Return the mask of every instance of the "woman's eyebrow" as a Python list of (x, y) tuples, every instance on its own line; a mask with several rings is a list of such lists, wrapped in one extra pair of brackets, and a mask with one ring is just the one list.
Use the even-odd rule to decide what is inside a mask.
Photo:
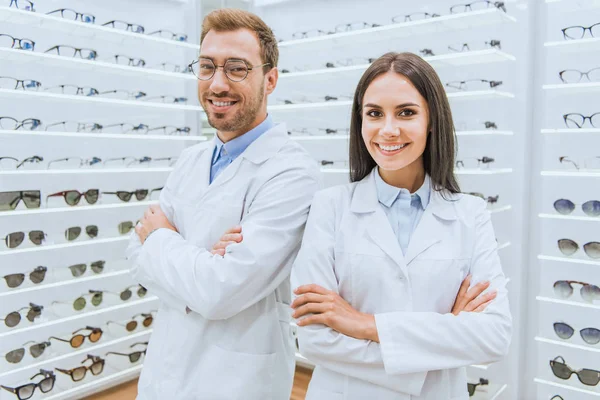
[[(421, 107), (420, 105), (416, 103), (408, 102), (409, 103), (404, 103), (400, 104), (395, 107), (396, 109), (400, 108), (411, 107)], [(376, 104), (372, 103), (368, 103), (364, 105), (363, 108), (377, 108), (381, 109), (382, 107)]]

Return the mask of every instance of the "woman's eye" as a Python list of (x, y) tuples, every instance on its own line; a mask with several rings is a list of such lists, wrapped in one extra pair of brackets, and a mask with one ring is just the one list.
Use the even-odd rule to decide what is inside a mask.
[(381, 114), (380, 112), (375, 110), (371, 110), (366, 113), (367, 116), (372, 117), (377, 117), (381, 116)]
[(401, 116), (411, 116), (415, 115), (415, 112), (411, 110), (403, 110), (398, 114)]

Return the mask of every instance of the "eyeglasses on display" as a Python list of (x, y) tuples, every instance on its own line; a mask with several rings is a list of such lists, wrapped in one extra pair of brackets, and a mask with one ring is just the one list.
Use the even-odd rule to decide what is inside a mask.
[(381, 25), (375, 23), (371, 23), (359, 21), (358, 22), (346, 23), (338, 24), (335, 28), (335, 33), (353, 31), (358, 30), (365, 29), (369, 28), (380, 27)]
[(181, 42), (187, 42), (188, 38), (188, 34), (179, 33), (175, 33), (171, 31), (162, 29), (164, 30), (160, 30), (149, 33), (148, 35), (161, 37), (162, 38), (169, 39)]
[(145, 30), (143, 26), (137, 24), (129, 23), (124, 21), (116, 20), (111, 20), (101, 25), (104, 26), (108, 26), (113, 28), (118, 29), (129, 31), (135, 33), (144, 33)]
[(68, 370), (57, 368), (55, 370), (62, 373), (70, 376), (75, 383), (84, 379), (88, 370), (94, 375), (98, 375), (103, 372), (103, 369), (105, 364), (105, 360), (97, 356), (91, 355), (88, 354), (86, 359), (81, 362), (82, 364), (88, 361), (92, 361), (92, 364), (88, 366), (84, 365)]
[(450, 9), (450, 13), (453, 14), (472, 11), (484, 10), (490, 8), (497, 8), (505, 12), (507, 11), (504, 2), (498, 1), (493, 2), (486, 0), (480, 0), (465, 4), (453, 5)]
[(98, 95), (103, 97), (112, 99), (131, 100), (137, 100), (145, 97), (147, 93), (140, 91), (130, 91), (118, 89), (114, 89), (116, 90), (112, 90), (100, 92), (99, 91)]
[(23, 80), (4, 76), (0, 76), (0, 89), (20, 90), (18, 89), (29, 91), (36, 91), (43, 85), (39, 81), (33, 80)]
[(5, 47), (17, 49), (22, 50), (33, 51), (35, 47), (35, 42), (29, 39), (23, 38), (16, 38), (10, 35), (0, 33), (0, 47)]
[(600, 22), (587, 27), (581, 26), (572, 26), (565, 28), (561, 29), (563, 36), (565, 40), (575, 40), (584, 38), (587, 31), (591, 37), (600, 37)]
[(566, 363), (562, 356), (558, 356), (553, 360), (550, 361), (550, 366), (554, 375), (559, 378), (567, 380), (573, 375), (571, 374), (576, 374), (580, 382), (586, 385), (591, 386), (596, 386), (600, 381), (600, 371), (593, 370), (589, 369), (583, 369), (576, 371), (570, 368)]
[(44, 90), (51, 93), (71, 95), (79, 95), (88, 97), (91, 96), (95, 96), (99, 94), (99, 92), (97, 89), (90, 87), (78, 87), (80, 86), (65, 84), (67, 85), (60, 85), (53, 87), (47, 88)]
[(42, 124), (40, 120), (31, 118), (26, 119), (19, 121), (11, 117), (0, 117), (0, 130), (34, 130), (38, 128)]
[(584, 72), (577, 70), (564, 70), (559, 73), (559, 77), (563, 83), (577, 83), (581, 82), (584, 77), (590, 82), (600, 82), (600, 67)]
[(5, 318), (0, 318), (0, 320), (4, 321), (5, 325), (10, 328), (17, 326), (21, 321), (22, 317), (20, 316), (22, 311), (28, 310), (26, 317), (30, 322), (34, 322), (34, 320), (40, 316), (42, 311), (44, 307), (33, 303), (29, 303), (29, 307), (24, 307), (16, 311), (11, 312), (7, 314)]
[[(81, 276), (85, 273), (87, 269), (87, 265), (84, 263), (78, 263), (80, 264), (75, 264), (68, 267), (71, 272), (72, 276), (76, 278)], [(100, 261), (95, 261), (90, 264), (90, 268), (95, 274), (99, 274), (103, 272), (105, 265), (105, 261), (99, 260)]]
[(59, 56), (76, 57), (88, 60), (97, 60), (98, 54), (95, 50), (84, 48), (76, 48), (71, 46), (65, 45), (57, 45), (52, 47), (45, 51), (45, 53), (54, 54)]
[[(573, 203), (571, 200), (565, 199), (559, 199), (554, 202), (553, 206), (556, 211), (563, 215), (568, 215), (572, 213), (575, 209), (577, 204)], [(583, 212), (587, 215), (591, 217), (600, 217), (600, 200), (590, 200), (580, 205)]]
[(144, 200), (147, 196), (149, 191), (147, 190), (149, 189), (137, 189), (137, 190), (130, 192), (126, 191), (106, 192), (102, 192), (102, 194), (112, 195), (116, 195), (121, 201), (128, 202), (129, 202), (134, 194), (136, 198), (139, 202), (140, 201)]
[(324, 31), (320, 29), (314, 29), (312, 30), (295, 32), (292, 34), (292, 38), (297, 40), (299, 39), (303, 39), (321, 36), (329, 35), (334, 33), (336, 32), (330, 32)]
[(215, 65), (211, 59), (205, 58), (199, 58), (188, 65), (188, 67), (197, 78), (204, 81), (212, 79), (217, 69), (222, 68), (227, 78), (233, 82), (240, 82), (244, 80), (251, 71), (270, 65), (270, 63), (266, 63), (259, 65), (248, 65), (245, 61), (236, 59), (227, 59), (224, 64), (219, 66)]
[[(115, 355), (127, 357), (129, 358), (130, 363), (135, 363), (139, 361), (141, 357), (141, 356), (146, 354), (147, 349), (145, 349), (141, 351), (135, 351), (129, 354), (116, 352), (108, 352), (104, 355), (106, 356), (111, 355)], [(140, 343), (135, 343), (130, 346), (131, 349), (135, 346), (140, 345), (148, 346), (148, 342), (138, 342)]]
[(582, 128), (584, 125), (586, 120), (589, 120), (590, 125), (595, 128), (600, 128), (600, 112), (593, 114), (589, 116), (584, 116), (583, 114), (575, 113), (570, 113), (563, 115), (563, 119), (565, 123), (568, 128)]
[(71, 9), (65, 8), (54, 10), (45, 14), (49, 15), (58, 16), (59, 14), (61, 18), (70, 20), (77, 21), (94, 24), (95, 22), (95, 16), (85, 13), (81, 13)]
[[(591, 170), (596, 170), (600, 169), (600, 156), (593, 156), (583, 159), (583, 165), (584, 169)], [(576, 162), (571, 159), (567, 156), (559, 156), (559, 163), (567, 165), (571, 165), (575, 167), (575, 169), (580, 170), (581, 161)]]
[(564, 299), (568, 298), (572, 296), (574, 290), (572, 285), (575, 284), (582, 285), (580, 290), (580, 294), (583, 300), (590, 303), (600, 298), (600, 289), (598, 286), (582, 282), (576, 281), (571, 281), (561, 280), (555, 282), (553, 286), (555, 295), (559, 297)]
[(15, 210), (19, 203), (22, 201), (28, 209), (33, 208), (40, 208), (41, 200), (41, 192), (38, 190), (26, 190), (24, 191), (16, 191), (0, 192), (0, 211)]
[(424, 57), (431, 56), (435, 56), (435, 55), (432, 49), (425, 48), (420, 50), (419, 49), (419, 53)]
[(475, 384), (471, 383), (467, 383), (467, 387), (469, 395), (469, 397), (470, 397), (474, 396), (476, 389), (479, 386), (488, 385), (489, 383), (488, 379), (480, 378), (478, 383)]
[(131, 321), (126, 322), (128, 323), (123, 323), (112, 321), (107, 321), (107, 325), (114, 324), (125, 328), (127, 332), (133, 332), (138, 326), (138, 321), (135, 319), (141, 316), (143, 319), (141, 323), (143, 327), (147, 328), (151, 326), (153, 322), (154, 316), (153, 318), (152, 312), (157, 312), (155, 310), (148, 313), (144, 313), (138, 314), (133, 316)]
[(146, 64), (145, 60), (144, 60), (140, 58), (133, 58), (128, 56), (120, 55), (114, 55), (116, 64), (137, 67), (144, 67)]
[(484, 194), (476, 192), (467, 192), (467, 194), (475, 196), (480, 198), (484, 200), (489, 204), (492, 205), (497, 203), (499, 198), (499, 195), (493, 196), (487, 196), (487, 198)]
[[(580, 335), (584, 342), (591, 345), (595, 345), (600, 343), (600, 330), (596, 328), (590, 328), (585, 328), (580, 330)], [(557, 322), (553, 324), (555, 333), (559, 338), (564, 339), (570, 339), (573, 335), (576, 330), (569, 325), (565, 323), (561, 322)]]
[(37, 343), (31, 341), (28, 342), (23, 344), (22, 347), (13, 350), (4, 355), (4, 356), (8, 363), (15, 364), (21, 362), (24, 357), (26, 351), (25, 347), (31, 343), (35, 343), (29, 347), (29, 351), (30, 355), (34, 358), (38, 358), (46, 351), (44, 350), (52, 344), (48, 341)]
[(490, 167), (488, 166), (492, 163), (495, 162), (495, 158), (484, 156), (481, 158), (474, 157), (466, 158), (462, 159), (455, 162), (455, 168), (478, 168), (482, 166)]
[[(16, 248), (22, 244), (26, 236), (26, 232), (13, 232), (9, 234), (4, 238), (6, 246), (10, 249)], [(29, 231), (27, 235), (32, 243), (39, 246), (43, 243), (47, 235), (43, 231), (39, 230), (35, 230), (33, 231)]]
[(89, 132), (87, 133), (102, 132), (102, 125), (95, 123), (89, 123), (66, 121), (62, 121), (47, 125), (45, 129), (47, 131), (77, 132)]
[(32, 164), (38, 164), (43, 161), (43, 157), (39, 156), (33, 156), (20, 160), (13, 157), (0, 157), (0, 169), (9, 170), (18, 169), (25, 166), (25, 167)]
[(34, 6), (34, 3), (28, 0), (10, 0), (9, 7), (13, 7), (23, 10), (35, 12)]
[(502, 85), (503, 81), (498, 81), (482, 79), (472, 79), (470, 80), (458, 81), (454, 81), (446, 83), (446, 87), (453, 89), (460, 90), (479, 90), (492, 89)]
[[(558, 246), (561, 253), (567, 256), (570, 256), (576, 253), (579, 249), (579, 245), (574, 241), (570, 239), (559, 239), (558, 242)], [(583, 250), (587, 256), (593, 259), (600, 259), (600, 242), (589, 242), (583, 245)]]
[(440, 17), (440, 14), (435, 13), (421, 12), (416, 12), (418, 13), (413, 13), (405, 15), (399, 15), (392, 17), (392, 21), (393, 23), (397, 23), (423, 20), (438, 17)]
[(165, 126), (162, 126), (148, 129), (146, 133), (151, 134), (174, 135), (189, 135), (191, 131), (191, 127), (185, 127)]
[(31, 380), (39, 376), (41, 376), (45, 378), (36, 383), (30, 383), (13, 388), (2, 385), (0, 387), (16, 395), (19, 400), (27, 400), (31, 398), (34, 394), (37, 387), (42, 393), (46, 393), (50, 392), (53, 388), (55, 383), (56, 377), (52, 371), (47, 371), (40, 368), (40, 372), (30, 378)]
[(118, 133), (127, 134), (131, 133), (138, 134), (147, 134), (149, 130), (148, 125), (142, 124), (135, 125), (127, 123), (121, 123), (117, 124), (106, 125), (102, 126), (102, 132), (109, 133)]
[[(76, 190), (70, 190), (54, 193), (47, 196), (46, 201), (53, 197), (63, 197), (66, 204), (70, 206), (74, 206), (78, 205), (82, 197), (86, 200), (88, 204), (93, 205), (98, 201), (99, 195), (99, 189), (90, 189), (85, 192), (80, 192)], [(56, 161), (62, 161), (61, 159)]]
[[(75, 335), (70, 339), (64, 339), (52, 336), (49, 339), (57, 340), (62, 342), (69, 343), (72, 348), (78, 348), (84, 343), (86, 338), (92, 343), (96, 343), (101, 339), (103, 332), (101, 328), (87, 326), (75, 331), (71, 334)], [(78, 333), (82, 331), (89, 331), (89, 333), (85, 334)]]
[[(16, 273), (14, 274), (5, 275), (4, 277), (6, 284), (10, 288), (15, 288), (20, 287), (23, 283), (25, 279), (25, 274), (21, 273)], [(31, 282), (35, 284), (38, 284), (44, 281), (47, 271), (47, 267), (43, 266), (38, 266), (28, 275)]]

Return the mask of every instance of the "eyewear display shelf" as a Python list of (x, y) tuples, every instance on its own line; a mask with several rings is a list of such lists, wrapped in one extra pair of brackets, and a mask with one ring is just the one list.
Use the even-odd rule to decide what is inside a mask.
[[(0, 192), (41, 191), (39, 207), (28, 208), (23, 198), (14, 210), (0, 211), (0, 358), (0, 385), (15, 387), (42, 380), (34, 377), (41, 369), (53, 371), (57, 379), (52, 390), (43, 395), (37, 387), (32, 399), (79, 399), (136, 378), (140, 373), (145, 356), (132, 363), (129, 358), (106, 353), (113, 352), (127, 354), (143, 350), (152, 332), (152, 322), (160, 301), (150, 292), (145, 294), (131, 277), (125, 254), (130, 235), (120, 231), (122, 223), (139, 219), (147, 207), (157, 203), (158, 195), (152, 196), (151, 190), (162, 187), (172, 167), (172, 163), (133, 166), (119, 165), (70, 166), (49, 164), (64, 158), (113, 160), (126, 157), (174, 160), (186, 147), (208, 140), (202, 133), (204, 114), (196, 99), (196, 79), (193, 74), (115, 64), (106, 59), (93, 60), (43, 53), (53, 44), (98, 48), (103, 55), (128, 54), (134, 48), (135, 56), (150, 60), (158, 54), (175, 65), (186, 65), (197, 56), (198, 2), (176, 1), (155, 2), (135, 11), (123, 8), (138, 7), (115, 0), (82, 4), (68, 0), (61, 6), (98, 16), (95, 24), (63, 19), (59, 14), (47, 15), (57, 5), (35, 0), (35, 12), (9, 7), (10, 1), (0, 5), (0, 33), (18, 37), (31, 37), (36, 43), (35, 51), (0, 47), (0, 68), (4, 75), (18, 77), (19, 68), (43, 84), (37, 91), (0, 89), (0, 116), (20, 121), (29, 118), (41, 119), (42, 125), (33, 130), (3, 125), (0, 129), (0, 157), (11, 157), (21, 160), (34, 155), (43, 158), (40, 167), (11, 169), (0, 163)], [(188, 103), (168, 103), (52, 93), (45, 90), (55, 78), (62, 84), (95, 86), (94, 79), (107, 89), (123, 89), (131, 83), (150, 95), (186, 95)], [(190, 128), (190, 135), (142, 134), (93, 131), (57, 131), (44, 128), (61, 121), (81, 123), (96, 121), (102, 125), (143, 123), (152, 128), (185, 126)], [(110, 10), (119, 10), (147, 27), (188, 33), (189, 43), (102, 26), (106, 16), (120, 19)], [(101, 357), (105, 362), (103, 371), (95, 377), (89, 370), (81, 381), (76, 382), (54, 368), (69, 369), (79, 367), (88, 354)], [(91, 188), (100, 190), (99, 200), (90, 202), (82, 196), (75, 206), (61, 197), (45, 198), (50, 194), (69, 190), (86, 191)], [(110, 193), (149, 189), (144, 199), (120, 199)], [(38, 358), (30, 355), (30, 345), (50, 342)], [(45, 232), (41, 245), (33, 244), (28, 234), (36, 229)], [(65, 229), (82, 226), (80, 237), (70, 241)], [(86, 327), (101, 328), (100, 338), (92, 343)], [(10, 233), (25, 233), (21, 244), (5, 239)], [(78, 332), (86, 336), (79, 347), (68, 343)], [(0, 400), (15, 400), (15, 394), (0, 389)], [(98, 226), (98, 237), (88, 236), (86, 228), (90, 225)], [(15, 351), (24, 348), (22, 359), (15, 359)], [(134, 330), (126, 330), (124, 324), (136, 322)], [(34, 275), (35, 268), (42, 268), (42, 275)]]
[[(587, 255), (583, 244), (598, 241), (599, 217), (585, 212), (580, 203), (597, 198), (600, 169), (580, 167), (568, 168), (557, 163), (557, 155), (586, 158), (588, 153), (595, 157), (600, 143), (598, 135), (599, 129), (586, 120), (578, 127), (561, 115), (573, 111), (586, 113), (588, 105), (595, 113), (600, 83), (582, 79), (578, 82), (557, 83), (559, 71), (569, 69), (587, 71), (585, 64), (590, 61), (597, 68), (600, 39), (592, 37), (587, 33), (580, 39), (567, 39), (560, 30), (579, 25), (588, 26), (586, 22), (591, 15), (600, 16), (600, 2), (596, 0), (548, 0), (538, 6), (543, 23), (539, 30), (543, 32), (539, 85), (539, 109), (546, 117), (539, 118), (540, 126), (536, 128), (543, 148), (539, 172), (533, 172), (539, 182), (539, 196), (537, 216), (539, 251), (534, 252), (538, 273), (532, 273), (532, 280), (539, 282), (539, 289), (532, 307), (536, 310), (533, 337), (535, 357), (530, 357), (533, 374), (530, 378), (536, 398), (547, 399), (553, 398), (590, 400), (600, 398), (598, 386), (582, 384), (575, 374), (566, 379), (557, 377), (549, 362), (562, 356), (560, 361), (573, 371), (600, 369), (600, 347), (585, 341), (583, 328), (599, 329), (600, 305), (592, 298), (585, 298), (585, 285), (600, 285), (600, 261), (591, 249)], [(556, 206), (558, 198), (574, 202), (574, 209), (566, 210)], [(576, 243), (577, 249), (561, 247), (559, 241), (565, 239)], [(573, 293), (561, 291), (559, 281), (566, 281)], [(578, 61), (567, 66), (568, 59)], [(570, 335), (565, 329), (573, 329)]]

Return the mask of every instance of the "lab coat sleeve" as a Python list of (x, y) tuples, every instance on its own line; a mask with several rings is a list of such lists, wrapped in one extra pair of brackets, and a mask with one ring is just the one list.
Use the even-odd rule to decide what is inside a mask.
[[(144, 279), (143, 275), (137, 273), (139, 269), (139, 257), (142, 250), (142, 244), (135, 230), (130, 234), (129, 243), (126, 252), (126, 258), (130, 261), (131, 265), (130, 273), (136, 283), (143, 285), (148, 290), (150, 294), (157, 296), (161, 302), (171, 308), (184, 313), (186, 312), (186, 306), (183, 302), (164, 290), (162, 287), (147, 279)], [(160, 200), (160, 204), (161, 208), (166, 215), (171, 224), (173, 224), (173, 209), (167, 197), (161, 191)], [(154, 231), (153, 235), (157, 233)]]
[(386, 372), (396, 374), (462, 367), (474, 364), (497, 362), (506, 355), (510, 344), (512, 324), (506, 287), (506, 280), (502, 270), (497, 250), (497, 245), (489, 212), (485, 209), (485, 204), (482, 200), (474, 209), (475, 217), (474, 248), (470, 268), (473, 285), (480, 281), (490, 280), (490, 286), (486, 291), (497, 290), (497, 296), (482, 313), (462, 312), (458, 315), (429, 312), (394, 312), (375, 315)]
[(318, 175), (307, 168), (291, 166), (264, 184), (249, 206), (249, 211), (241, 221), (243, 241), (228, 246), (224, 257), (211, 254), (209, 250), (192, 245), (176, 232), (166, 229), (160, 229), (150, 236), (140, 251), (137, 274), (142, 282), (152, 283), (183, 302), (193, 311), (199, 313), (205, 318), (214, 320), (230, 318), (261, 300), (274, 291), (290, 275), (291, 265), (289, 259), (295, 255), (300, 242), (305, 225), (311, 200), (319, 185)]
[[(373, 341), (356, 339), (340, 333), (325, 325), (317, 324), (297, 328), (300, 351), (306, 358), (317, 365), (342, 374), (378, 385), (397, 392), (419, 395), (427, 373), (402, 374), (392, 375), (386, 372), (379, 344)], [(292, 288), (313, 283), (338, 293), (338, 280), (335, 273), (335, 252), (334, 254), (336, 208), (332, 199), (320, 192), (314, 198), (300, 251), (294, 263), (292, 274)]]

